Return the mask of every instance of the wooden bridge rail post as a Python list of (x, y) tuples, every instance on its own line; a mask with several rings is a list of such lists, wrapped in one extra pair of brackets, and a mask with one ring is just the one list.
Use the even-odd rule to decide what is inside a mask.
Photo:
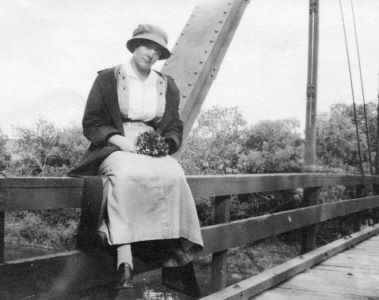
[[(312, 250), (315, 249), (317, 230), (318, 225), (312, 225), (305, 227), (302, 231), (302, 236), (301, 253), (303, 254)], [(305, 188), (303, 194), (303, 202), (302, 200), (303, 207), (305, 207), (319, 204), (320, 202), (319, 196), (321, 187), (311, 187), (309, 188)]]
[[(226, 287), (227, 274), (226, 270), (227, 266), (227, 256), (228, 250), (222, 250), (224, 251), (217, 252), (212, 254), (212, 265), (211, 282), (212, 282), (211, 286), (212, 292), (215, 292), (222, 289)], [(229, 222), (230, 220), (230, 204), (231, 200), (230, 196), (215, 196), (215, 209), (214, 220), (215, 224)]]
[(3, 263), (5, 260), (5, 207), (6, 199), (5, 195), (6, 189), (5, 183), (1, 182), (0, 183), (0, 263)]
[(4, 242), (5, 234), (5, 212), (0, 212), (0, 263), (4, 262), (5, 260), (4, 248), (5, 248)]
[[(365, 212), (363, 211), (356, 213), (353, 216), (353, 231), (356, 232), (361, 230), (361, 226)], [(366, 189), (364, 185), (357, 185), (355, 191), (355, 198), (361, 198), (365, 196), (366, 194)]]
[[(375, 224), (379, 223), (379, 208), (375, 208), (377, 209), (373, 209), (373, 223)], [(375, 195), (379, 195), (379, 184), (374, 184), (373, 187), (373, 194)]]

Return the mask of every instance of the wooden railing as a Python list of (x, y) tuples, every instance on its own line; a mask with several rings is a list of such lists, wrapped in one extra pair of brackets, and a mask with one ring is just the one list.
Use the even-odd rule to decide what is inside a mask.
[[(226, 284), (226, 256), (228, 249), (239, 246), (290, 231), (303, 228), (304, 235), (302, 249), (303, 253), (312, 250), (314, 246), (316, 224), (338, 217), (373, 209), (373, 222), (378, 223), (379, 196), (372, 196), (346, 200), (333, 203), (318, 203), (318, 191), (320, 187), (339, 185), (356, 187), (360, 190), (365, 186), (379, 185), (379, 176), (338, 175), (334, 174), (311, 174), (274, 174), (252, 175), (202, 176), (186, 176), (195, 199), (203, 197), (215, 196), (215, 225), (201, 228), (205, 246), (203, 254), (212, 254), (212, 287), (214, 291), (224, 288)], [(75, 270), (85, 260), (88, 266), (88, 255), (77, 250), (14, 261), (4, 261), (4, 212), (11, 211), (35, 209), (80, 208), (85, 192), (86, 178), (0, 178), (0, 291), (7, 290), (10, 294), (17, 293), (17, 281), (22, 277), (29, 278), (24, 289), (29, 289), (36, 293), (39, 288), (33, 284), (33, 280), (44, 276), (48, 279), (48, 273), (58, 278), (65, 268), (66, 275), (60, 280), (54, 282), (61, 290), (70, 289), (67, 275), (73, 277)], [(286, 190), (304, 187), (303, 208), (249, 218), (230, 222), (230, 199), (229, 195)], [(82, 288), (109, 281), (113, 269), (108, 269), (92, 267), (91, 272), (79, 278), (83, 281)], [(96, 260), (96, 265), (102, 264), (106, 265), (107, 259), (92, 258)], [(355, 228), (359, 229), (361, 221), (358, 217)], [(53, 284), (51, 280), (46, 285), (44, 289)]]

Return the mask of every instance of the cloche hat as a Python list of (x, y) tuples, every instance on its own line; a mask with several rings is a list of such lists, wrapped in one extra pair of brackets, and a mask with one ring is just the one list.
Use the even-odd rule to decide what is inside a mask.
[(165, 31), (159, 27), (154, 25), (146, 24), (141, 24), (134, 30), (132, 38), (127, 41), (126, 46), (130, 52), (134, 52), (135, 49), (140, 41), (146, 40), (154, 42), (160, 46), (162, 52), (160, 56), (160, 60), (169, 58), (171, 54), (169, 50), (167, 49), (168, 37)]

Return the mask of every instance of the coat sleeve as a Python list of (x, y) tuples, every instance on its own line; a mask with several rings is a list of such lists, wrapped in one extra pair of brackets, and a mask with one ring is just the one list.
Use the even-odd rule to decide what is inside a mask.
[(87, 101), (84, 114), (82, 121), (83, 131), (84, 136), (91, 141), (94, 146), (102, 145), (107, 143), (107, 139), (111, 136), (117, 134), (121, 134), (115, 127), (110, 124), (108, 113), (106, 107), (104, 96), (103, 96), (99, 82), (100, 80), (98, 75), (90, 91)]
[(167, 101), (169, 101), (170, 107), (170, 117), (171, 115), (170, 121), (162, 133), (162, 135), (170, 141), (169, 145), (170, 145), (170, 154), (177, 152), (180, 147), (182, 143), (183, 129), (183, 122), (180, 120), (179, 113), (180, 94), (178, 89), (173, 79), (167, 76), (168, 85), (167, 88)]

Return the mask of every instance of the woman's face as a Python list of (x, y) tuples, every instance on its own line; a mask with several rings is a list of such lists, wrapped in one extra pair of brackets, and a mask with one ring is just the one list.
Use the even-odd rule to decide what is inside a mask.
[(147, 42), (142, 44), (136, 48), (135, 49), (133, 53), (133, 58), (135, 65), (137, 68), (139, 72), (144, 73), (149, 72), (149, 71), (151, 67), (159, 58), (161, 54), (161, 52), (160, 47), (156, 44), (152, 42)]

